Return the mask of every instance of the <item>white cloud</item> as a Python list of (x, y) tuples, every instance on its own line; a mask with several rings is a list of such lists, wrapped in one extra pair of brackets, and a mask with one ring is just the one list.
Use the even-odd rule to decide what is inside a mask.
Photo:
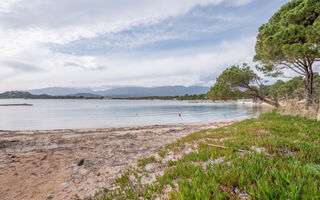
[[(145, 85), (149, 86), (170, 85), (190, 85), (202, 83), (201, 77), (206, 76), (213, 76), (205, 78), (214, 81), (216, 75), (222, 71), (225, 67), (235, 64), (252, 60), (254, 37), (250, 37), (238, 41), (224, 42), (219, 45), (214, 49), (204, 52), (195, 54), (191, 53), (178, 56), (174, 56), (162, 58), (143, 58), (135, 59), (134, 62), (130, 59), (99, 57), (65, 55), (57, 53), (53, 53), (44, 49), (33, 49), (32, 53), (26, 57), (30, 58), (39, 56), (43, 59), (36, 59), (33, 63), (29, 62), (30, 65), (41, 66), (43, 70), (34, 72), (32, 76), (26, 73), (22, 73), (18, 72), (1, 81), (0, 90), (28, 88), (46, 87), (53, 86), (86, 87), (98, 87), (102, 85)], [(19, 59), (26, 60), (25, 55), (21, 54)], [(100, 67), (105, 65), (105, 69)]]
[[(194, 55), (170, 56), (163, 58), (134, 58), (127, 60), (107, 57), (89, 56), (78, 56), (51, 51), (45, 44), (50, 43), (64, 44), (82, 38), (93, 38), (105, 33), (116, 33), (120, 31), (129, 29), (138, 25), (150, 25), (165, 19), (182, 15), (196, 6), (217, 5), (228, 0), (135, 0), (133, 4), (132, 0), (48, 0), (7, 0), (0, 3), (0, 90), (21, 89), (34, 88), (48, 86), (93, 86), (123, 84), (145, 85), (180, 84), (184, 83), (188, 85), (201, 82), (198, 77), (207, 70), (213, 71), (228, 64), (247, 56), (251, 53), (248, 43), (252, 44), (252, 39), (239, 41), (240, 47), (237, 42), (231, 44), (223, 43), (214, 52), (199, 53)], [(164, 35), (156, 37), (152, 35), (145, 35), (134, 42), (133, 45), (151, 41), (168, 39), (169, 36)], [(248, 0), (234, 0), (235, 5), (242, 5), (250, 2)], [(32, 67), (39, 69), (34, 71)]]
[(231, 6), (242, 6), (250, 3), (254, 1), (255, 0), (231, 0), (227, 3)]
[[(62, 43), (77, 39), (80, 37), (93, 37), (106, 32), (116, 32), (137, 25), (154, 23), (160, 20), (173, 16), (182, 15), (197, 5), (219, 4), (223, 0), (163, 0), (159, 1), (141, 0), (137, 0), (133, 3), (129, 0), (120, 0), (116, 1), (110, 0), (53, 0), (27, 0), (15, 1), (11, 0), (11, 3), (4, 4), (2, 7), (6, 8), (6, 12), (0, 12), (0, 26), (3, 30), (7, 29), (14, 30), (15, 34), (19, 34), (22, 37), (27, 37), (26, 40), (33, 40), (36, 42), (53, 42)], [(35, 35), (32, 37), (29, 35)]]

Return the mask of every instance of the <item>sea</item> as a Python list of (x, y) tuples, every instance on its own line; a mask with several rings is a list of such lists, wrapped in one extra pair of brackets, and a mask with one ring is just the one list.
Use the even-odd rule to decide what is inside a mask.
[(41, 130), (64, 129), (95, 128), (120, 127), (134, 126), (153, 125), (204, 122), (214, 122), (239, 119), (258, 116), (261, 111), (257, 108), (240, 104), (224, 103), (193, 103), (180, 101), (144, 100), (110, 100), (60, 99), (49, 100), (29, 99), (1, 99), (0, 104), (32, 104), (32, 106), (0, 106), (0, 130)]

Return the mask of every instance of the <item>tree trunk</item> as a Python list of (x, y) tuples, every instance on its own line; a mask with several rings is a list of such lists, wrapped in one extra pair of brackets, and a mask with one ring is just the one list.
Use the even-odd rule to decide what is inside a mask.
[(306, 80), (305, 84), (307, 95), (307, 104), (306, 106), (308, 110), (311, 104), (312, 104), (313, 96), (313, 73), (312, 66), (307, 67), (310, 69), (306, 72), (305, 78), (305, 82)]
[(276, 107), (277, 109), (279, 106), (278, 102), (269, 100), (265, 98), (261, 97), (259, 95), (255, 97), (257, 97), (257, 98), (266, 103)]
[(264, 102), (268, 104), (276, 107), (277, 109), (279, 106), (278, 102), (274, 101), (272, 101), (263, 97), (260, 96), (258, 90), (255, 90), (257, 89), (251, 87), (248, 85), (244, 86), (251, 91), (253, 96), (257, 98), (263, 102)]

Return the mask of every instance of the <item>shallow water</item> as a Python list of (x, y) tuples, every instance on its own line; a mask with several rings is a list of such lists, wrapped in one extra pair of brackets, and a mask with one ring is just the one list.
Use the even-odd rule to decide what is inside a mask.
[[(0, 106), (0, 130), (27, 130), (85, 128), (117, 127), (122, 126), (154, 125), (159, 124), (185, 123), (196, 122), (209, 122), (238, 119), (248, 117), (255, 116), (260, 113), (256, 108), (248, 107), (241, 105), (222, 103), (193, 103), (173, 101), (113, 100), (36, 100), (14, 99), (1, 99), (0, 104), (5, 104), (12, 103), (17, 104), (22, 103), (33, 104), (33, 106), (19, 106), (15, 107), (11, 106), (8, 107)], [(181, 112), (181, 117), (178, 116)]]

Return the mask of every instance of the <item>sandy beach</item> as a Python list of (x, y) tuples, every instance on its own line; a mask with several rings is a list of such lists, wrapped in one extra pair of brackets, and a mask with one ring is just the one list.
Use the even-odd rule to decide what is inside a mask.
[(113, 188), (114, 179), (122, 174), (127, 169), (136, 163), (138, 159), (153, 155), (158, 148), (167, 144), (175, 142), (178, 139), (198, 130), (219, 127), (235, 122), (233, 121), (222, 122), (201, 123), (147, 126), (120, 128), (82, 129), (59, 130), (37, 131), (0, 131), (0, 195), (2, 200), (25, 199), (39, 200), (46, 199), (72, 199), (76, 193), (81, 197), (92, 195), (98, 190), (105, 188)]

